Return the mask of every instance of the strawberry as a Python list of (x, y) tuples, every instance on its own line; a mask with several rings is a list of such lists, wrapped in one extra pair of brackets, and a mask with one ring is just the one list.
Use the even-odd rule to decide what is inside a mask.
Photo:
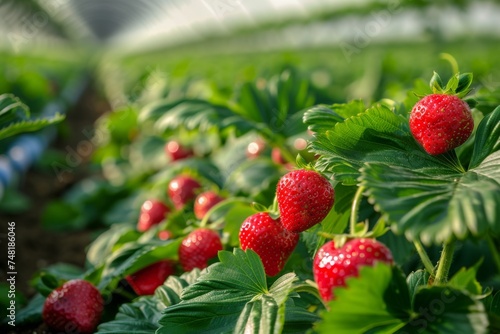
[(299, 234), (286, 230), (281, 224), (279, 219), (274, 219), (266, 212), (260, 212), (248, 217), (243, 223), (240, 229), (239, 236), (240, 245), (243, 250), (251, 249), (259, 255), (263, 263), (265, 271), (268, 276), (274, 276), (280, 272), (299, 241)]
[(146, 200), (141, 207), (140, 217), (137, 225), (137, 229), (141, 232), (147, 231), (154, 225), (158, 224), (163, 221), (170, 210), (165, 204), (160, 201), (156, 200)]
[(180, 175), (171, 180), (168, 186), (168, 193), (176, 209), (180, 209), (189, 202), (195, 199), (196, 195), (196, 191), (201, 187), (200, 183), (196, 180), (188, 176)]
[(411, 112), (409, 122), (411, 132), (417, 142), (423, 147), (425, 151), (431, 155), (438, 155), (451, 150), (463, 144), (470, 136), (474, 127), (471, 111), (468, 104), (455, 95), (443, 94), (433, 94), (426, 96), (416, 103)]
[(165, 145), (164, 149), (167, 156), (171, 161), (175, 161), (184, 159), (193, 156), (194, 154), (192, 150), (188, 148), (183, 147), (180, 143), (174, 140), (168, 141)]
[(393, 264), (393, 258), (389, 249), (381, 243), (373, 239), (364, 238), (354, 239), (346, 243), (340, 248), (336, 248), (333, 241), (328, 242), (320, 248), (315, 257), (313, 265), (313, 270), (314, 278), (318, 286), (321, 297), (325, 302), (335, 298), (332, 289), (342, 286), (346, 286), (345, 280), (349, 277), (358, 277), (360, 266), (373, 266), (376, 261), (384, 262), (389, 264)]
[(137, 295), (151, 295), (155, 293), (156, 288), (164, 283), (168, 276), (175, 274), (175, 263), (171, 260), (164, 260), (152, 264), (142, 269), (131, 275), (126, 276), (127, 281)]
[(87, 281), (79, 279), (75, 279), (66, 282), (61, 286), (50, 293), (46, 299), (43, 306), (42, 315), (44, 321), (53, 331), (65, 333), (69, 332), (86, 333), (94, 333), (100, 319), (103, 309), (104, 302), (99, 290)]
[(201, 228), (190, 233), (182, 242), (179, 248), (179, 260), (182, 266), (185, 271), (190, 271), (195, 268), (203, 269), (207, 267), (209, 260), (217, 256), (218, 252), (223, 249), (219, 235), (215, 232), (209, 229)]
[(199, 194), (195, 200), (194, 205), (194, 212), (197, 219), (202, 219), (209, 210), (225, 198), (218, 196), (215, 192), (211, 191), (206, 191), (206, 192)]
[(295, 170), (286, 174), (279, 180), (276, 191), (281, 221), (284, 227), (289, 231), (298, 233), (306, 230), (323, 220), (327, 215), (331, 209), (334, 203), (335, 192), (329, 181), (316, 171), (310, 170)]

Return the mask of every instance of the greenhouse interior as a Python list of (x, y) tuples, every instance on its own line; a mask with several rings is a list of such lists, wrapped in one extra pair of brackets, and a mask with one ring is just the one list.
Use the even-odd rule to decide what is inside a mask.
[(0, 0), (0, 279), (1, 333), (143, 333), (500, 333), (500, 1), (488, 0), (79, 0)]

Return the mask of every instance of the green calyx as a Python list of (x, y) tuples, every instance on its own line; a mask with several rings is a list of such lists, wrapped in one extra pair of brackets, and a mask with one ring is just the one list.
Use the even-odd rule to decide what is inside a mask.
[(444, 94), (455, 95), (460, 98), (465, 97), (470, 91), (470, 87), (472, 83), (473, 77), (472, 73), (465, 73), (461, 74), (458, 72), (449, 79), (445, 86), (443, 82), (437, 71), (436, 73), (435, 71), (430, 81), (430, 86), (434, 94)]

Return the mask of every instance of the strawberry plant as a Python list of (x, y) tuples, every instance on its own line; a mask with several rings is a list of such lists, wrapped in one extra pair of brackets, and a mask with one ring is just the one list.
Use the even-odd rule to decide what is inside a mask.
[[(95, 286), (106, 302), (96, 333), (442, 333), (496, 333), (500, 327), (500, 208), (500, 110), (465, 96), (472, 87), (472, 74), (454, 74), (445, 86), (435, 74), (428, 89), (418, 81), (403, 101), (383, 99), (369, 103), (359, 100), (337, 103), (324, 99), (307, 76), (291, 68), (256, 80), (240, 82), (233, 87), (210, 85), (210, 95), (190, 97), (189, 80), (174, 94), (120, 111), (99, 121), (102, 140), (94, 158), (103, 165), (105, 179), (94, 183), (93, 193), (76, 192), (67, 199), (77, 207), (94, 208), (104, 230), (88, 247), (85, 271), (70, 277), (84, 279)], [(71, 278), (49, 267), (33, 280), (44, 295)], [(40, 294), (17, 316), (28, 323), (40, 321), (45, 298)], [(99, 191), (110, 199), (105, 205), (99, 202)]]

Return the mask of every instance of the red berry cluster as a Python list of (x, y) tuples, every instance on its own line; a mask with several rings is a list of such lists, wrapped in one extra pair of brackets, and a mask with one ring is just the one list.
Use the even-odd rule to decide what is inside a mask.
[(280, 217), (273, 219), (268, 212), (257, 213), (247, 218), (242, 224), (239, 235), (240, 244), (243, 250), (251, 249), (259, 255), (263, 263), (267, 275), (274, 276), (280, 272), (298, 243), (300, 233), (321, 222), (333, 207), (335, 192), (329, 181), (316, 171), (303, 169), (289, 172), (280, 179), (277, 186), (276, 194)]

